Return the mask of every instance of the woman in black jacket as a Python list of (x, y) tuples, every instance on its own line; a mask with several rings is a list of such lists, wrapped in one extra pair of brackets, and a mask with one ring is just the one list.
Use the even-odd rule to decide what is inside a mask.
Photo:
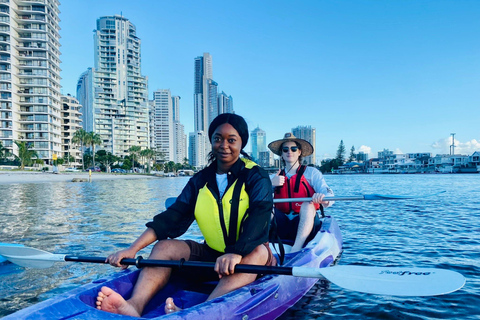
[[(155, 216), (153, 220), (147, 224), (147, 230), (128, 248), (108, 256), (107, 261), (112, 265), (120, 267), (122, 258), (133, 258), (139, 250), (158, 240), (151, 252), (150, 259), (177, 260), (214, 261), (220, 281), (207, 300), (215, 298), (245, 285), (255, 280), (256, 274), (233, 273), (236, 264), (274, 265), (275, 261), (267, 244), (270, 219), (273, 205), (270, 180), (266, 172), (250, 160), (248, 156), (243, 150), (248, 140), (248, 126), (241, 116), (226, 113), (220, 115), (212, 121), (208, 133), (212, 148), (209, 158), (210, 165), (191, 178), (174, 204), (165, 211)], [(97, 297), (97, 308), (108, 312), (140, 317), (144, 308), (153, 296), (167, 284), (171, 273), (171, 268), (143, 268), (130, 299), (126, 300), (108, 287), (103, 287)], [(184, 241), (173, 239), (185, 233), (195, 219), (205, 239), (204, 244), (189, 240)], [(178, 310), (172, 299), (168, 297), (165, 307), (165, 312), (170, 313)]]

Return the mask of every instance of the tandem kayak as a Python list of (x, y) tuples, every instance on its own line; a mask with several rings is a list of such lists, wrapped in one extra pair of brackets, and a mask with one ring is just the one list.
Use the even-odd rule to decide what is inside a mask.
[[(276, 274), (263, 276), (250, 284), (217, 298), (206, 301), (209, 294), (215, 286), (217, 282), (199, 283), (193, 283), (184, 279), (178, 275), (172, 275), (168, 285), (153, 298), (145, 309), (142, 318), (153, 319), (272, 319), (277, 318), (304, 296), (319, 279)], [(3, 319), (139, 319), (133, 317), (114, 314), (99, 310), (95, 308), (96, 296), (102, 286), (108, 286), (127, 298), (130, 294), (139, 274), (139, 270), (124, 270), (106, 278), (99, 279), (70, 291), (9, 315)], [(320, 230), (304, 249), (297, 253), (286, 253), (284, 266), (296, 266), (320, 268), (325, 268), (331, 266), (342, 251), (342, 237), (336, 220), (332, 217), (322, 217), (322, 225)], [(164, 305), (167, 297), (173, 297), (178, 307), (183, 307), (182, 311), (166, 315), (164, 311)]]

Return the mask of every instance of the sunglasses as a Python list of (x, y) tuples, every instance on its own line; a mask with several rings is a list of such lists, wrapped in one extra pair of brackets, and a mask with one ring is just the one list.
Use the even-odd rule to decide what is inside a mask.
[(287, 153), (290, 149), (292, 152), (296, 152), (299, 148), (298, 146), (291, 146), (293, 147), (288, 148), (290, 147), (282, 147), (282, 151), (285, 153)]

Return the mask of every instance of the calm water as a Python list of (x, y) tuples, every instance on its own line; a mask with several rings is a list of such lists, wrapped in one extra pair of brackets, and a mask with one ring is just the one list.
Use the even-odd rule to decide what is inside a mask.
[[(364, 201), (338, 202), (327, 212), (338, 219), (344, 238), (344, 251), (339, 263), (376, 266), (398, 266), (447, 268), (462, 273), (467, 279), (467, 284), (462, 290), (443, 296), (423, 298), (399, 298), (359, 293), (345, 290), (321, 280), (301, 301), (280, 318), (282, 319), (480, 319), (480, 174), (474, 175), (360, 175), (326, 176), (327, 181), (337, 195), (353, 195), (373, 193), (388, 194), (426, 194), (442, 190), (448, 191), (437, 197), (397, 201)], [(163, 209), (165, 198), (178, 195), (188, 178), (164, 178), (151, 180), (97, 181), (90, 183), (55, 183), (0, 185), (0, 242), (18, 243), (56, 253), (102, 256), (127, 246), (144, 230), (146, 222), (157, 212)], [(57, 263), (53, 268), (39, 270), (26, 269), (10, 264), (0, 265), (0, 317), (35, 303), (62, 293), (116, 271), (109, 266), (79, 263)], [(198, 232), (193, 231), (187, 236), (198, 239)], [(141, 252), (144, 256), (148, 255), (146, 250)]]

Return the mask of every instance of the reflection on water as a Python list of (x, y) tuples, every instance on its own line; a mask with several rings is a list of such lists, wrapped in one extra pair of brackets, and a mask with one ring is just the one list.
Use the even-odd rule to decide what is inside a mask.
[[(468, 279), (465, 289), (445, 296), (425, 298), (399, 298), (369, 295), (344, 290), (332, 284), (320, 281), (300, 302), (284, 314), (280, 319), (338, 319), (430, 319), (447, 318), (478, 319), (480, 300), (479, 218), (480, 214), (480, 175), (347, 175), (325, 177), (337, 195), (382, 194), (426, 194), (442, 190), (448, 192), (436, 197), (397, 201), (364, 201), (338, 202), (326, 212), (337, 217), (344, 236), (344, 252), (339, 264), (350, 264), (380, 266), (404, 266), (448, 268), (463, 273)], [(165, 199), (179, 194), (189, 178), (163, 178), (163, 179), (96, 181), (89, 183), (47, 183), (0, 185), (0, 242), (19, 243), (51, 252), (81, 255), (103, 256), (129, 245), (144, 231), (146, 222), (164, 208)], [(24, 307), (64, 292), (115, 271), (111, 266), (82, 263), (58, 263), (47, 269), (26, 269), (10, 264), (0, 265), (0, 317)], [(200, 239), (199, 230), (194, 226), (185, 237)], [(148, 256), (149, 247), (139, 253)]]

